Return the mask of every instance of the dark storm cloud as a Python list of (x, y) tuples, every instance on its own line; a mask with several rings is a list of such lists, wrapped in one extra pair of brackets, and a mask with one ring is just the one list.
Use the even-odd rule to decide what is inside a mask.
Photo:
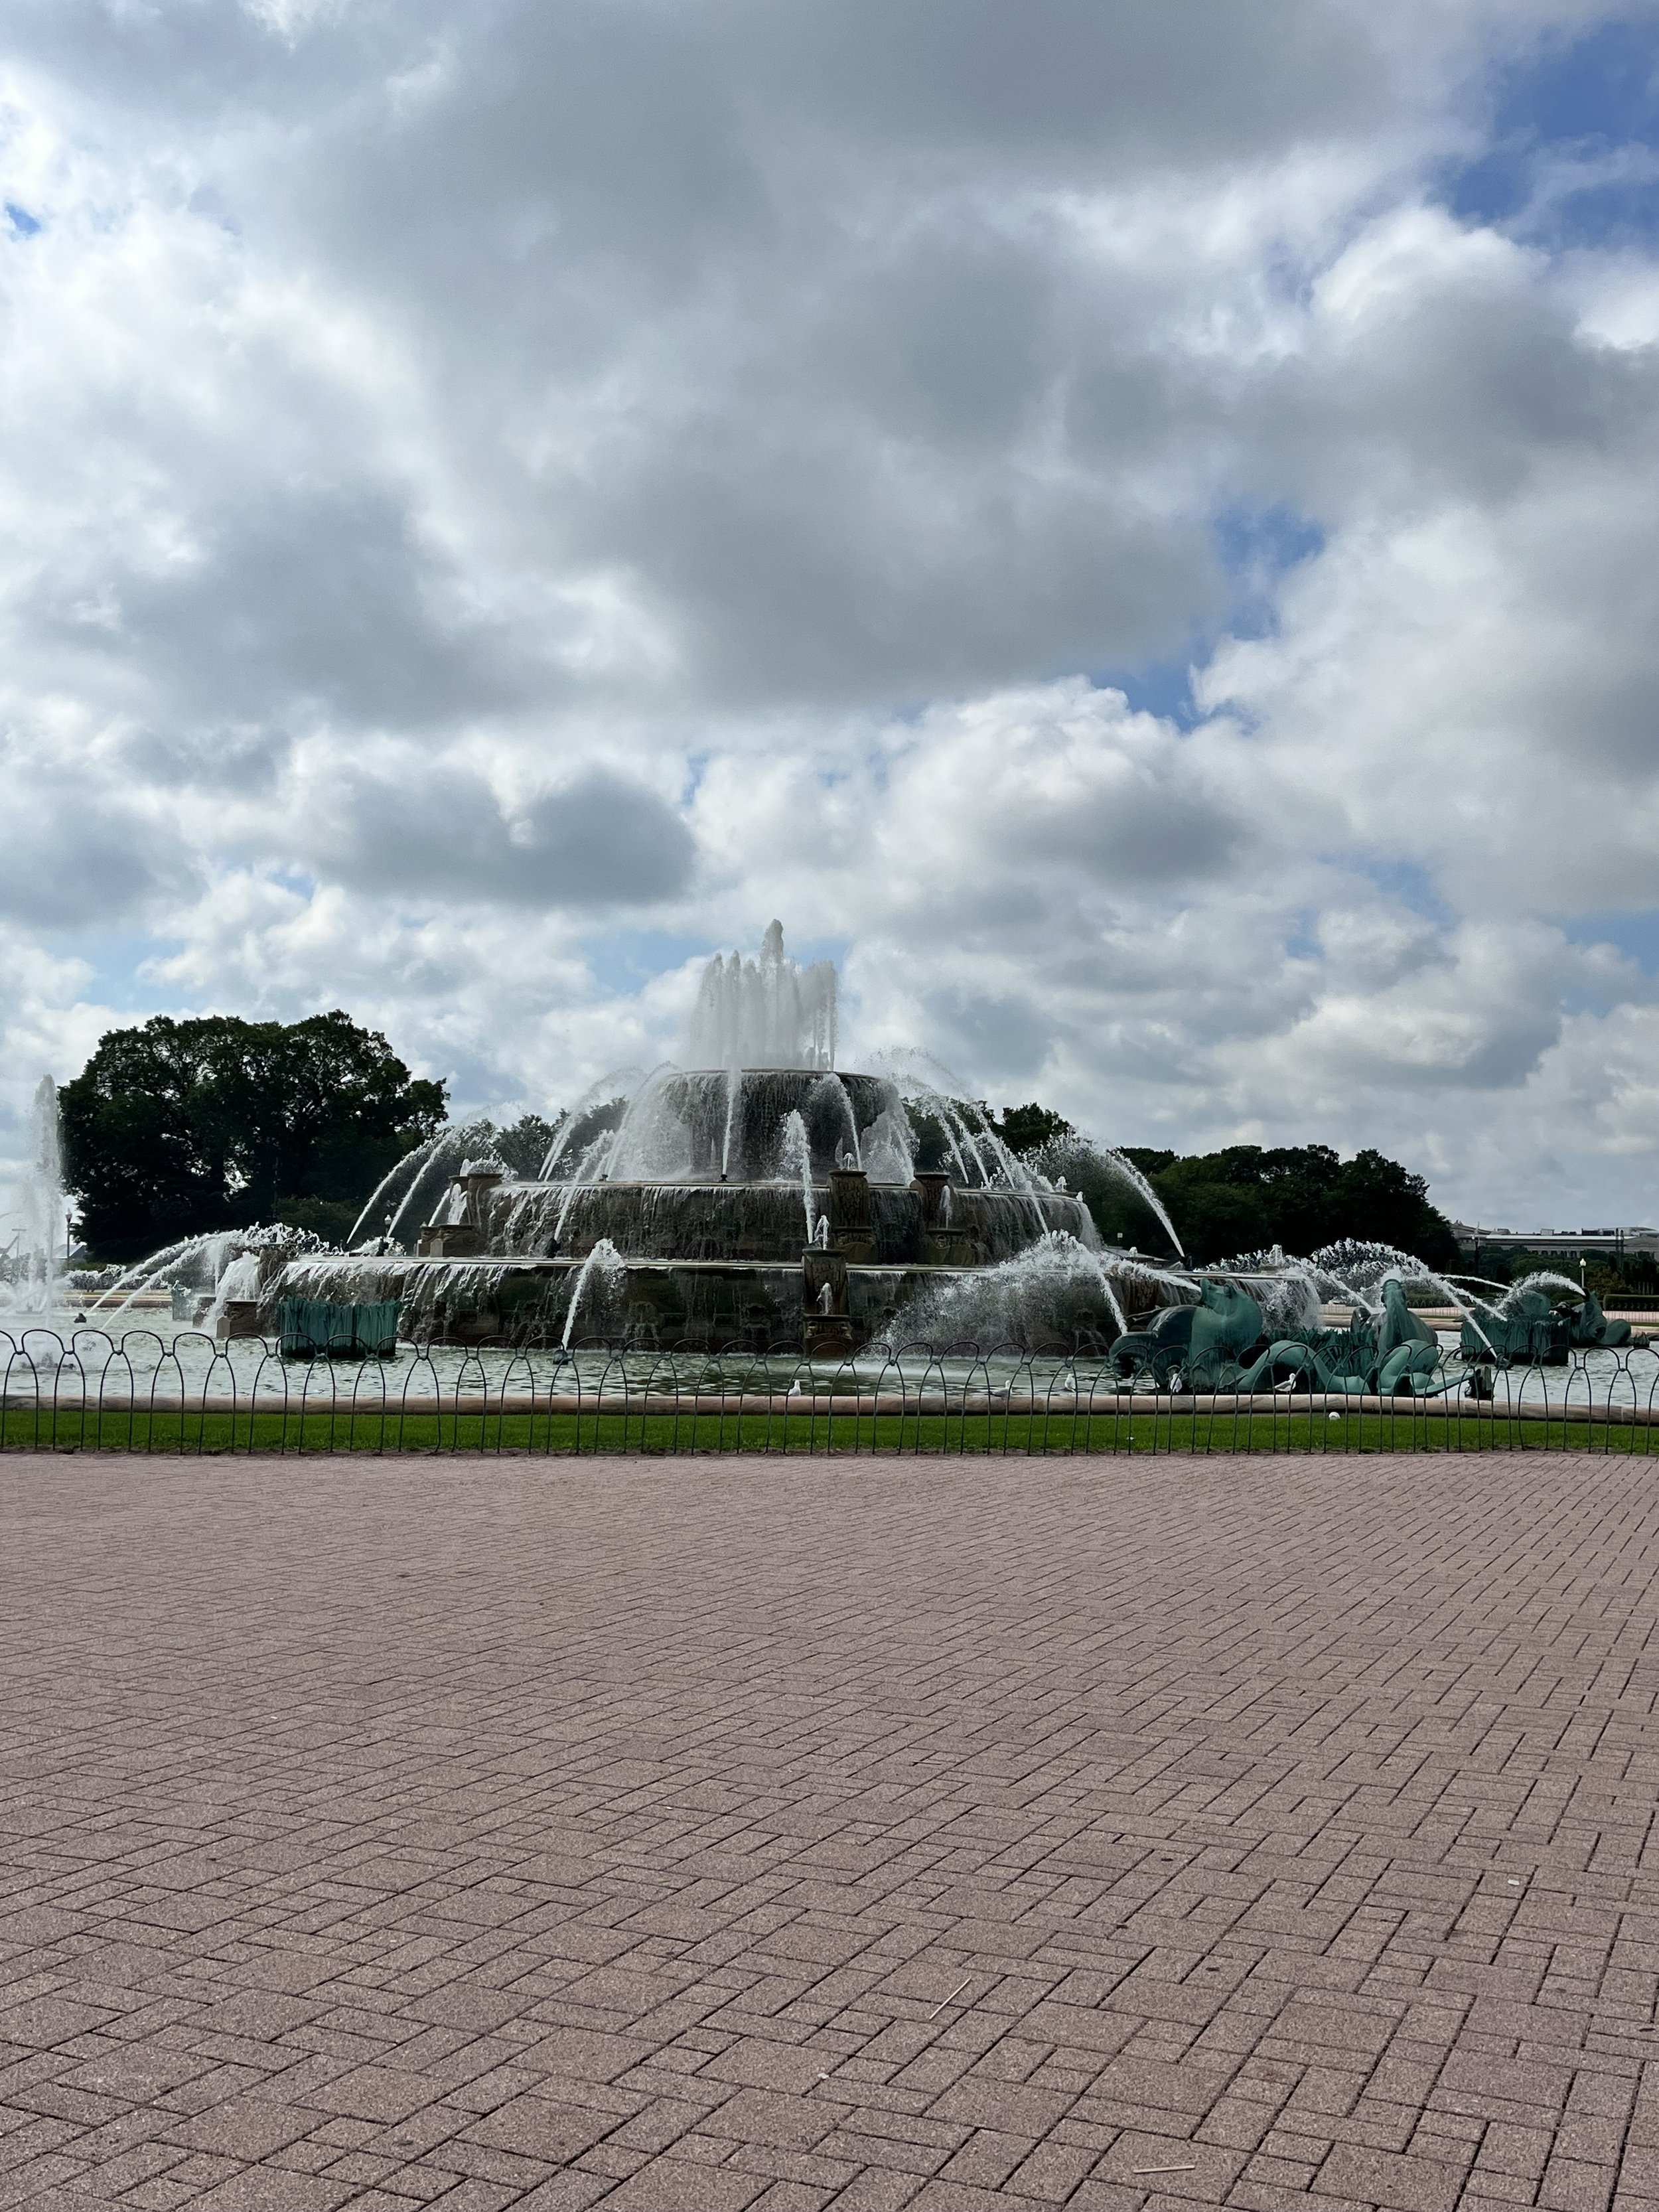
[(488, 786), (478, 777), (452, 769), (425, 773), (416, 765), (403, 776), (346, 775), (318, 793), (316, 866), (329, 878), (422, 905), (447, 901), (582, 910), (648, 904), (682, 894), (689, 886), (696, 859), (693, 836), (668, 802), (635, 782), (597, 770), (539, 798), (511, 821), (503, 815)]

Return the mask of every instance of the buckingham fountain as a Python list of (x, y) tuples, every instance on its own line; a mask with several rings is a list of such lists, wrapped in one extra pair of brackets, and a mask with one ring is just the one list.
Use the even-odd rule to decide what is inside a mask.
[[(966, 1322), (973, 1285), (1036, 1254), (1069, 1332), (1111, 1339), (1124, 1315), (1088, 1205), (1011, 1152), (959, 1084), (918, 1054), (861, 1073), (837, 1067), (836, 970), (829, 962), (798, 967), (773, 922), (757, 958), (714, 957), (705, 970), (679, 1062), (606, 1076), (563, 1118), (537, 1176), (511, 1176), (480, 1126), (453, 1127), (400, 1164), (363, 1209), (346, 1254), (301, 1256), (261, 1268), (261, 1304), (288, 1296), (337, 1303), (398, 1300), (408, 1329), (477, 1344), (606, 1337), (640, 1345), (799, 1345), (816, 1357), (856, 1352), (907, 1315)], [(1102, 1153), (1135, 1194), (1160, 1212), (1155, 1196), (1127, 1160)]]
[[(281, 1224), (222, 1231), (168, 1248), (113, 1279), (76, 1280), (56, 1256), (64, 1208), (52, 1083), (37, 1092), (13, 1259), (0, 1277), (0, 1338), (67, 1319), (122, 1341), (141, 1304), (170, 1297), (173, 1318), (220, 1342), (277, 1337), (284, 1357), (387, 1355), (410, 1342), (480, 1358), (605, 1346), (646, 1352), (785, 1352), (817, 1363), (1007, 1348), (1091, 1358), (1105, 1387), (1127, 1390), (1319, 1393), (1331, 1399), (1489, 1393), (1497, 1369), (1558, 1365), (1631, 1346), (1632, 1331), (1565, 1278), (1543, 1273), (1511, 1287), (1443, 1276), (1389, 1247), (1345, 1243), (1298, 1260), (1275, 1250), (1193, 1268), (1156, 1194), (1127, 1157), (1073, 1137), (1026, 1158), (1012, 1153), (963, 1084), (920, 1053), (898, 1053), (859, 1072), (838, 1066), (836, 975), (831, 963), (798, 966), (773, 922), (755, 959), (735, 954), (708, 962), (678, 1060), (605, 1075), (561, 1116), (535, 1174), (511, 1171), (489, 1121), (452, 1124), (399, 1162), (367, 1202), (343, 1250)], [(1131, 1198), (1158, 1223), (1164, 1257), (1104, 1240), (1082, 1188)], [(1454, 1347), (1413, 1307), (1407, 1288), (1459, 1331)]]

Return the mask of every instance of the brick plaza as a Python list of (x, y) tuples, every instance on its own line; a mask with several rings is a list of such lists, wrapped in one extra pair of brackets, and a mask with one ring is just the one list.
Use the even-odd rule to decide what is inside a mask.
[(976, 2212), (976, 2208), (1342, 2207), (1659, 2206), (1659, 1879), (1656, 1474), (1645, 1462), (1530, 1455), (1420, 1458), (724, 1462), (0, 1460), (0, 2205), (278, 2212), (559, 2208)]

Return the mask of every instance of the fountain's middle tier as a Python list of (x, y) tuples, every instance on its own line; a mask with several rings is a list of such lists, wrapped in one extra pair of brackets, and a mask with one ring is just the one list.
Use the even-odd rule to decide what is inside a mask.
[(419, 1249), (427, 1257), (581, 1257), (606, 1240), (627, 1260), (797, 1262), (803, 1247), (823, 1243), (863, 1264), (976, 1266), (1009, 1258), (1056, 1228), (1094, 1244), (1093, 1224), (1082, 1201), (1030, 1176), (992, 1134), (940, 1094), (909, 1095), (884, 1076), (784, 1067), (725, 1071), (659, 1070), (629, 1100), (569, 1123), (537, 1181), (509, 1181), (492, 1164), (470, 1164), (426, 1224)]
[(862, 1170), (836, 1170), (822, 1182), (732, 1184), (607, 1181), (585, 1186), (510, 1182), (487, 1170), (461, 1177), (419, 1243), (422, 1255), (444, 1258), (582, 1257), (606, 1239), (623, 1259), (798, 1263), (804, 1246), (820, 1242), (859, 1263), (892, 1266), (985, 1266), (1012, 1257), (1051, 1230), (1064, 1230), (1085, 1243), (1097, 1241), (1083, 1200), (1064, 1193), (957, 1188), (943, 1172), (917, 1174), (907, 1186), (874, 1184)]

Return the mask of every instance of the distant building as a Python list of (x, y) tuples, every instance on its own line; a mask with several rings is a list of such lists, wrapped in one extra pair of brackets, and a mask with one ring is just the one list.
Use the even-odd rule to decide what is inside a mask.
[(1453, 1222), (1450, 1225), (1463, 1252), (1522, 1250), (1573, 1257), (1659, 1255), (1659, 1228), (1635, 1225), (1574, 1230), (1521, 1231)]

